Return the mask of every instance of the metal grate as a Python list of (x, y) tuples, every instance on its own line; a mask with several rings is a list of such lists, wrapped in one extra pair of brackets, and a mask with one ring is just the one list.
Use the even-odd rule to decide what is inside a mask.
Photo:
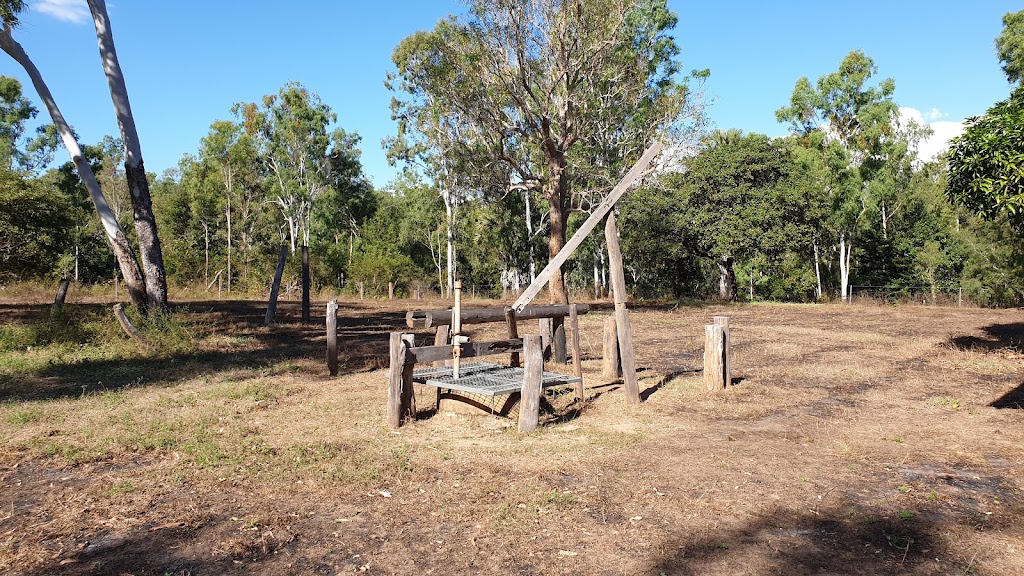
[[(422, 368), (414, 371), (413, 380), (418, 383), (443, 388), (491, 396), (510, 394), (521, 390), (524, 378), (524, 370), (520, 367), (510, 367), (484, 362), (475, 362), (460, 364), (460, 377), (456, 379), (452, 378), (452, 366)], [(542, 387), (548, 387), (582, 382), (580, 377), (544, 372)]]

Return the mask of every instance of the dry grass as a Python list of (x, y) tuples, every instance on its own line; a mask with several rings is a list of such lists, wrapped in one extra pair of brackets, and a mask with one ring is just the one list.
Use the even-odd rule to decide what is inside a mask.
[[(758, 306), (639, 309), (632, 314), (645, 403), (627, 404), (617, 384), (601, 379), (601, 331), (606, 308), (581, 317), (588, 401), (574, 418), (567, 396), (552, 396), (545, 427), (523, 436), (492, 415), (423, 414), (421, 420), (391, 432), (383, 423), (386, 333), (408, 308), (443, 306), (442, 302), (346, 303), (342, 305), (343, 376), (327, 378), (320, 325), (302, 326), (286, 302), (279, 327), (258, 327), (259, 303), (192, 302), (195, 346), (164, 355), (119, 349), (117, 367), (100, 359), (64, 361), (62, 349), (40, 349), (30, 364), (19, 350), (0, 358), (9, 376), (0, 403), (0, 562), (11, 574), (463, 574), (813, 574), (1017, 574), (1024, 565), (1023, 412), (1012, 407), (1021, 400), (1020, 343), (1024, 330), (1014, 311), (916, 307)], [(701, 383), (702, 326), (721, 313), (731, 317), (735, 385), (723, 394), (709, 395)], [(502, 326), (474, 327), (477, 340), (503, 336)], [(4, 309), (13, 324), (31, 317), (14, 305)]]

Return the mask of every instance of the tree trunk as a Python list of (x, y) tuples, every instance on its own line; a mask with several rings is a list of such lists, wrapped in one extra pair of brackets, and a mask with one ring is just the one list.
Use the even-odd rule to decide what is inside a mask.
[(148, 305), (161, 310), (167, 307), (167, 289), (166, 276), (156, 222), (152, 209), (152, 202), (137, 132), (123, 75), (118, 61), (107, 11), (104, 0), (88, 0), (95, 27), (100, 55), (126, 152), (125, 169), (133, 206), (135, 227), (141, 258), (141, 268)]
[(735, 300), (738, 288), (733, 265), (733, 257), (726, 255), (719, 258), (718, 265), (720, 272), (720, 284), (719, 282), (720, 297), (722, 300), (730, 302)]
[(815, 296), (816, 300), (820, 300), (823, 294), (820, 267), (819, 247), (816, 238), (813, 243), (814, 266), (816, 281)]
[(447, 274), (446, 297), (451, 297), (456, 276), (456, 258), (454, 237), (456, 210), (454, 204), (453, 191), (446, 190), (441, 192), (446, 211), (446, 240)]
[(0, 47), (24, 68), (57, 129), (82, 181), (89, 193), (104, 230), (106, 238), (112, 249), (133, 304), (145, 309), (147, 301), (145, 287), (141, 271), (125, 235), (111, 209), (88, 162), (84, 157), (73, 132), (60, 111), (49, 89), (38, 70), (20, 44), (14, 40), (9, 27), (5, 26), (0, 33)]
[(850, 257), (852, 250), (852, 239), (848, 242), (844, 233), (840, 235), (839, 253), (841, 300), (844, 304), (848, 301), (849, 293)]
[(310, 322), (310, 279), (309, 256), (309, 248), (305, 244), (301, 249), (301, 264), (302, 269), (301, 273), (302, 291), (302, 322)]
[(272, 285), (267, 310), (265, 317), (265, 325), (269, 325), (273, 324), (276, 312), (276, 308), (281, 281), (288, 253), (288, 244), (282, 244), (279, 256), (279, 259)]
[(226, 263), (227, 289), (229, 295), (232, 289), (232, 270), (231, 266), (232, 246), (232, 236), (231, 199), (232, 185), (229, 178), (229, 183), (227, 191), (227, 204), (226, 213), (227, 235), (227, 259)]

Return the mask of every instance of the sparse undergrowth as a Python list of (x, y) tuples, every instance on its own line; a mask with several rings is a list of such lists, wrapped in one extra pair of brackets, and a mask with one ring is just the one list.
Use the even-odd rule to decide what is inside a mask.
[[(617, 386), (600, 377), (603, 310), (583, 316), (583, 353), (589, 400), (580, 408), (568, 394), (552, 391), (541, 430), (525, 436), (492, 415), (432, 414), (429, 390), (419, 389), (420, 421), (390, 432), (383, 423), (386, 333), (415, 302), (377, 308), (353, 302), (341, 313), (343, 376), (325, 377), (322, 324), (297, 324), (287, 302), (278, 327), (259, 327), (259, 307), (204, 302), (139, 325), (161, 343), (149, 351), (136, 348), (115, 326), (105, 307), (66, 310), (60, 331), (43, 318), (44, 306), (4, 325), (0, 355), (0, 511), (0, 562), (18, 574), (162, 573), (496, 573), (796, 573), (1015, 574), (1024, 559), (1020, 410), (1012, 409), (1021, 384), (1016, 351), (1002, 345), (999, 336), (1017, 324), (1013, 312), (912, 307), (752, 306), (634, 310), (633, 320), (645, 403), (631, 407)], [(734, 386), (723, 394), (707, 394), (700, 376), (702, 323), (720, 313), (732, 316)], [(503, 326), (474, 327), (477, 340), (502, 336)]]

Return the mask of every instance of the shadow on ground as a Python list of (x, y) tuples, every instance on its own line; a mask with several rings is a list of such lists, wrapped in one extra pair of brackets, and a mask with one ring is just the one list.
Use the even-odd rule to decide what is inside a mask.
[[(61, 361), (59, 357), (47, 365), (28, 373), (0, 377), (0, 401), (35, 400), (80, 396), (84, 393), (134, 386), (162, 385), (216, 372), (235, 370), (272, 370), (274, 366), (290, 361), (321, 362), (323, 376), (327, 378), (326, 357), (326, 335), (323, 316), (314, 316), (310, 323), (302, 323), (299, 302), (279, 303), (277, 321), (271, 328), (263, 326), (265, 303), (254, 301), (192, 303), (186, 311), (196, 315), (195, 320), (208, 335), (240, 341), (236, 346), (202, 346), (194, 351), (171, 353), (151, 352), (127, 359), (81, 360)], [(355, 305), (347, 305), (339, 308), (338, 329), (342, 374), (381, 368), (387, 357), (388, 333), (404, 324), (404, 313), (381, 311)], [(0, 312), (8, 320), (27, 322), (46, 316), (49, 306), (5, 306)], [(110, 307), (100, 304), (81, 304), (84, 309), (101, 312)]]
[(986, 337), (979, 337), (975, 335), (951, 337), (949, 343), (955, 348), (968, 351), (977, 350), (1009, 350), (1017, 352), (1024, 352), (1024, 323), (1008, 323), (1006, 324), (995, 324), (983, 327)]

